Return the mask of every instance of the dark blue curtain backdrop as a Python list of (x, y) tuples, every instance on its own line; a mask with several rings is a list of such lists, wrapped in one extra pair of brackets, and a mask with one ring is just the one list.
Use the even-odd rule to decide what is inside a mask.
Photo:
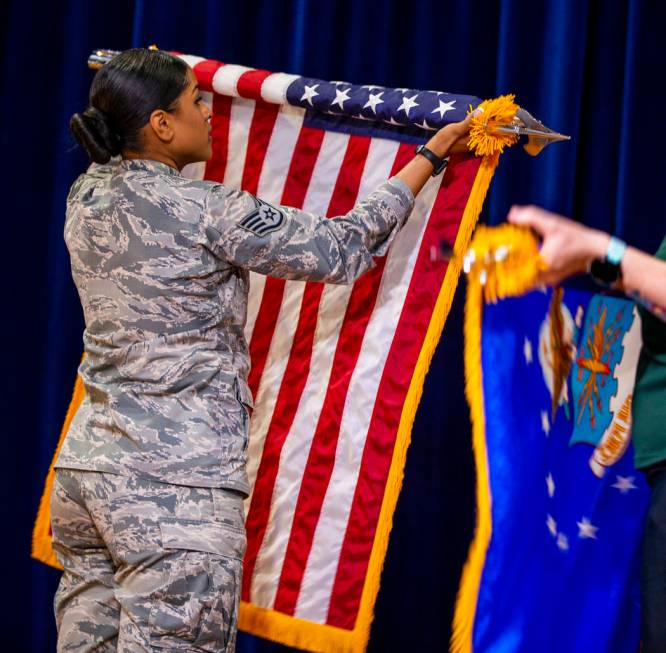
[[(82, 318), (62, 237), (65, 197), (70, 184), (87, 163), (67, 132), (69, 116), (85, 107), (92, 74), (86, 67), (87, 54), (96, 47), (120, 49), (149, 44), (235, 63), (329, 79), (459, 92), (485, 97), (514, 91), (520, 103), (552, 128), (573, 136), (572, 142), (550, 146), (534, 160), (517, 147), (504, 156), (491, 190), (485, 219), (500, 223), (512, 203), (534, 202), (620, 235), (633, 244), (653, 252), (666, 231), (665, 177), (660, 166), (666, 149), (663, 34), (666, 11), (661, 0), (504, 0), (493, 2), (458, 0), (329, 0), (325, 2), (263, 0), (191, 2), (169, 0), (36, 2), (7, 0), (0, 4), (2, 190), (3, 256), (6, 302), (3, 321), (3, 435), (5, 443), (2, 511), (3, 578), (0, 649), (16, 652), (54, 651), (55, 632), (50, 604), (59, 574), (29, 559), (30, 533), (43, 482), (70, 395), (82, 347)], [(369, 651), (446, 651), (456, 590), (474, 523), (474, 481), (467, 410), (463, 396), (461, 287), (431, 368), (417, 419), (376, 610)], [(238, 648), (243, 653), (287, 650), (243, 635)]]

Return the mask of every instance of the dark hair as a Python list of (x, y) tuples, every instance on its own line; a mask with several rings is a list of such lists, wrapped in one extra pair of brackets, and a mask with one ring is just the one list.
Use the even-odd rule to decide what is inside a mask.
[(163, 51), (144, 49), (130, 49), (116, 55), (96, 73), (90, 89), (89, 106), (83, 113), (75, 113), (70, 120), (70, 128), (75, 137), (96, 163), (105, 163), (124, 149), (140, 150), (139, 130), (147, 123), (152, 112), (157, 109), (172, 110), (176, 100), (187, 85), (187, 63)]

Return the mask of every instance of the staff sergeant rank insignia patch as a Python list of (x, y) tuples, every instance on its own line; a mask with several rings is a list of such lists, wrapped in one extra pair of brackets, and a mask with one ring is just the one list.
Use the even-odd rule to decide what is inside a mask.
[(283, 212), (279, 209), (257, 198), (253, 198), (256, 204), (256, 208), (240, 220), (239, 226), (251, 232), (260, 237), (263, 237), (278, 230), (284, 225), (286, 218)]

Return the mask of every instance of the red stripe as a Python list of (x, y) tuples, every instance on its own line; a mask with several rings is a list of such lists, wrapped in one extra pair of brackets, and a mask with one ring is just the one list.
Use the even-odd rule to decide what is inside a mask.
[(403, 404), (446, 270), (442, 263), (430, 261), (430, 246), (438, 246), (442, 235), (457, 231), (480, 161), (474, 158), (453, 157), (434, 204), (428, 226), (424, 235), (405, 303), (382, 376), (362, 458), (361, 467), (330, 601), (327, 624), (353, 630), (357, 615), (391, 460)]
[(265, 79), (272, 74), (270, 71), (256, 69), (243, 73), (240, 77), (237, 83), (237, 90), (240, 96), (257, 100), (261, 100), (261, 88)]
[(204, 177), (210, 180), (223, 183), (225, 174), (228, 156), (230, 115), (232, 98), (215, 93), (213, 97), (213, 114), (211, 122), (212, 128), (212, 136), (213, 140), (212, 144), (213, 154), (207, 163)]
[[(287, 614), (294, 614), (306, 565), (311, 549), (315, 531), (334, 466), (341, 420), (351, 377), (359, 356), (365, 332), (375, 304), (386, 258), (377, 260), (378, 266), (359, 279), (352, 290), (336, 347), (330, 378), (332, 382), (328, 387), (304, 472), (275, 602), (274, 609)], [(351, 137), (347, 153), (348, 161), (342, 181), (346, 195), (335, 213), (344, 213), (353, 207), (370, 142), (366, 137)], [(400, 169), (413, 155), (412, 145), (404, 145), (399, 147), (392, 171)]]
[(283, 193), (282, 204), (293, 207), (302, 208), (316, 162), (319, 155), (325, 134), (324, 130), (311, 128), (303, 126), (301, 129)]
[(265, 366), (277, 319), (283, 298), (285, 284), (284, 280), (268, 277), (265, 282), (261, 301), (253, 330), (249, 347), (251, 366), (248, 378), (248, 384), (253, 395), (256, 398), (259, 385)]
[(280, 107), (280, 105), (270, 104), (262, 100), (257, 99), (248, 137), (248, 144), (241, 185), (242, 189), (256, 195), (260, 175), (265, 157)]
[(220, 67), (224, 65), (220, 62), (212, 60), (205, 60), (196, 64), (193, 69), (198, 81), (200, 89), (204, 91), (213, 92), (213, 86), (212, 84), (214, 75)]
[[(248, 544), (244, 560), (243, 588), (242, 593), (244, 600), (249, 600), (250, 584), (256, 561), (266, 530), (279, 459), (287, 430), (279, 430), (273, 423), (277, 410), (277, 404), (266, 438), (246, 523)], [(262, 376), (278, 312), (276, 308), (282, 300), (285, 281), (278, 279), (267, 278), (250, 345), (250, 353), (252, 364), (249, 377), (249, 384), (255, 396)], [(323, 130), (303, 127), (297, 140), (286, 181), (281, 203), (298, 208), (302, 207), (324, 136)], [(299, 347), (298, 339), (302, 339), (299, 322), (294, 339), (289, 363), (298, 361), (294, 351)], [(305, 320), (304, 305), (313, 299), (304, 294), (300, 316)], [(292, 391), (288, 384), (283, 382), (281, 390), (288, 394)], [(279, 405), (282, 398), (279, 393), (277, 400)]]

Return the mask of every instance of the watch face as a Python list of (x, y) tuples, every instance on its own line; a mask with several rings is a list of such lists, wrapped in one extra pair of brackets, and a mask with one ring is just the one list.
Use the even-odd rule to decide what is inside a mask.
[(612, 263), (606, 260), (594, 260), (590, 266), (590, 274), (595, 281), (605, 285), (610, 285), (618, 281), (620, 274), (620, 266)]

